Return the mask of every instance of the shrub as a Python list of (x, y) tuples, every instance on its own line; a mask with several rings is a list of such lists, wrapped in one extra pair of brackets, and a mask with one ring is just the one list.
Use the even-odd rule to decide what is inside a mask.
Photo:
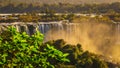
[(54, 68), (54, 65), (51, 64), (51, 62), (49, 62), (49, 59), (52, 59), (58, 62), (68, 62), (70, 61), (66, 58), (68, 55), (66, 52), (64, 55), (64, 53), (54, 48), (53, 46), (46, 44), (46, 47), (44, 47), (43, 42), (43, 38), (44, 38), (43, 34), (42, 34), (38, 31), (34, 34), (31, 36), (27, 35), (25, 32), (21, 33), (17, 32), (15, 28), (13, 27), (9, 27), (8, 30), (3, 31), (0, 36), (0, 67), (3, 68), (23, 68), (21, 67), (26, 68)]
[[(46, 44), (54, 45), (56, 48), (60, 50), (64, 53), (69, 53), (69, 56), (66, 56), (69, 58), (70, 62), (69, 63), (61, 64), (60, 64), (56, 67), (61, 68), (108, 68), (108, 67), (107, 63), (103, 60), (101, 60), (99, 56), (95, 54), (91, 53), (87, 51), (85, 51), (83, 50), (81, 45), (79, 44), (76, 45), (66, 44), (64, 40), (60, 39), (59, 40), (46, 42)], [(57, 46), (58, 45), (60, 46)]]

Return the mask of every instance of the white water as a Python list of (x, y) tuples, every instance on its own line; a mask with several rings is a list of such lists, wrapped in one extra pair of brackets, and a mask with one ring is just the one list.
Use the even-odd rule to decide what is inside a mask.
[(47, 22), (31, 23), (27, 23), (17, 22), (15, 23), (1, 23), (0, 26), (0, 31), (4, 30), (5, 29), (9, 26), (12, 25), (16, 27), (16, 29), (20, 32), (24, 32), (22, 31), (28, 32), (26, 33), (30, 35), (32, 34), (37, 30), (38, 30), (45, 35), (45, 36), (44, 40), (46, 41), (60, 39), (64, 39), (67, 43), (74, 44), (80, 43), (82, 46), (84, 50), (88, 50), (92, 52), (102, 54), (106, 56), (111, 56), (116, 59), (116, 58), (120, 60), (120, 52), (119, 54), (120, 50), (120, 23), (109, 24), (99, 23), (70, 23), (54, 22)]
[[(13, 23), (0, 23), (0, 29), (1, 31), (7, 28), (7, 26), (8, 26), (12, 25), (16, 27), (17, 31), (22, 32), (24, 31), (28, 33), (27, 34), (31, 35), (32, 34), (37, 30), (38, 30), (46, 36), (50, 38), (48, 40), (58, 39), (56, 38), (58, 37), (54, 38), (53, 39), (54, 34), (59, 36), (59, 39), (62, 38), (66, 40), (69, 40), (70, 38), (70, 36), (75, 36), (73, 35), (77, 36), (76, 40), (80, 40), (81, 35), (83, 32), (85, 36), (85, 32), (88, 33), (88, 30), (89, 32), (90, 33), (90, 34), (95, 32), (100, 28), (96, 28), (96, 30), (93, 30), (94, 27), (96, 27), (95, 25), (91, 26), (92, 24), (89, 23), (85, 24), (81, 23), (83, 24), (75, 23), (69, 23), (55, 22), (46, 22), (32, 23), (28, 23), (17, 22)], [(116, 33), (115, 36), (116, 40), (116, 44), (120, 44), (120, 23), (119, 23), (115, 25), (116, 29), (117, 30), (113, 30), (111, 31)], [(97, 32), (102, 34), (101, 31), (104, 33), (105, 31), (100, 30)], [(49, 37), (48, 35), (47, 33), (49, 33)], [(90, 30), (91, 28), (93, 29), (91, 30)], [(90, 32), (90, 31), (94, 31), (92, 32)], [(78, 43), (80, 42), (75, 42)], [(109, 31), (108, 32), (109, 34)]]
[(118, 36), (117, 40), (117, 44), (120, 44), (120, 23), (119, 21), (117, 28), (117, 36)]

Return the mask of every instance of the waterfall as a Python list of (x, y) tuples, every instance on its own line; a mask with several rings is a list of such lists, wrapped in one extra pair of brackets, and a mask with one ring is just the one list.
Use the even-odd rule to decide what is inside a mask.
[[(17, 22), (13, 23), (1, 23), (0, 26), (0, 31), (5, 30), (3, 29), (7, 29), (8, 26), (14, 26), (17, 30), (19, 32), (25, 32), (30, 35), (33, 35), (31, 34), (35, 33), (36, 30), (38, 30), (43, 34), (48, 37), (45, 37), (45, 39), (46, 41), (56, 39), (62, 39), (62, 38), (66, 40), (69, 40), (70, 37), (69, 36), (73, 34), (71, 33), (75, 33), (73, 32), (77, 31), (76, 26), (78, 26), (78, 24), (69, 23), (55, 22), (46, 22), (32, 23), (26, 23), (20, 22)], [(54, 36), (55, 34), (56, 38)]]
[[(85, 37), (87, 39), (92, 39), (90, 40), (94, 39), (95, 36), (99, 38), (99, 36), (101, 40), (102, 38), (98, 35), (102, 34), (100, 35), (105, 35), (106, 37), (105, 39), (109, 38), (106, 36), (110, 36), (108, 37), (112, 36), (108, 33), (112, 30), (111, 26), (109, 29), (108, 26), (105, 25), (103, 26), (102, 27), (100, 23), (99, 25), (95, 23), (94, 24), (88, 23), (87, 24), (81, 23), (70, 23), (54, 22), (45, 22), (33, 23), (29, 23), (17, 22), (15, 23), (1, 23), (0, 26), (0, 31), (4, 30), (5, 29), (9, 26), (12, 25), (16, 27), (17, 31), (22, 32), (26, 32), (27, 34), (32, 35), (34, 33), (35, 33), (36, 30), (38, 30), (45, 35), (45, 39), (46, 41), (56, 39), (64, 39), (69, 42), (74, 43), (72, 42), (77, 43), (81, 43), (84, 39), (85, 41)], [(110, 33), (114, 33), (115, 32), (117, 37), (117, 43), (120, 43), (120, 24), (117, 24), (116, 27), (116, 32), (114, 30)], [(100, 30), (103, 29), (104, 29), (104, 31)], [(95, 26), (98, 25), (98, 27)], [(83, 37), (84, 35), (84, 38), (81, 38)], [(81, 39), (82, 41), (80, 41)], [(105, 26), (107, 27), (104, 27)]]
[(45, 42), (51, 40), (64, 39), (67, 43), (74, 44), (80, 43), (82, 46), (84, 50), (89, 50), (91, 52), (101, 54), (108, 56), (112, 56), (111, 55), (115, 58), (118, 58), (120, 55), (120, 53), (116, 53), (119, 52), (120, 48), (120, 23), (114, 23), (110, 24), (109, 22), (109, 24), (103, 23), (96, 23), (92, 22), (92, 23), (87, 22), (83, 23), (70, 23), (54, 22), (46, 22), (32, 23), (28, 23), (18, 22), (16, 23), (0, 23), (0, 33), (3, 30), (7, 29), (8, 26), (12, 25), (16, 27), (17, 31), (21, 32), (25, 32), (30, 35), (32, 35), (37, 30), (38, 30), (42, 33), (43, 33), (45, 37), (44, 36), (44, 40)]
[(117, 34), (116, 32), (117, 36), (117, 44), (120, 44), (120, 22), (118, 22), (117, 27), (117, 32), (116, 30)]
[(25, 32), (30, 35), (33, 35), (31, 34), (35, 33), (36, 30), (38, 30), (43, 34), (45, 35), (47, 31), (48, 31), (54, 28), (54, 29), (58, 30), (62, 30), (63, 28), (63, 24), (62, 26), (61, 22), (46, 22), (32, 23), (26, 23), (20, 22), (16, 22), (14, 23), (0, 23), (0, 31), (2, 31), (6, 29), (7, 29), (8, 26), (14, 26), (17, 30), (19, 32)]
[(38, 30), (42, 33), (43, 33), (45, 37), (44, 40), (45, 41), (60, 39), (64, 39), (67, 42), (71, 44), (75, 44), (79, 43), (83, 45), (83, 48), (86, 48), (87, 50), (96, 51), (97, 53), (97, 50), (102, 50), (103, 52), (106, 51), (107, 48), (117, 44), (120, 44), (120, 24), (113, 24), (97, 23), (87, 23), (89, 22), (83, 23), (70, 23), (54, 22), (45, 22), (33, 23), (29, 23), (17, 22), (15, 23), (0, 23), (0, 31), (4, 30), (5, 28), (6, 30), (8, 26), (12, 25), (16, 27), (17, 31), (21, 32), (25, 32), (30, 35), (32, 35), (37, 30)]

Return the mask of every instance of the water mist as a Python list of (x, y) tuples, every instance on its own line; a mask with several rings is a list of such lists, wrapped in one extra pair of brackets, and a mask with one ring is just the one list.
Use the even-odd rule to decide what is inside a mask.
[(43, 23), (45, 22), (41, 23), (33, 23), (35, 24), (30, 23), (24, 24), (25, 23), (19, 24), (20, 23), (8, 24), (4, 24), (4, 23), (0, 25), (0, 29), (1, 31), (5, 29), (6, 28), (8, 27), (6, 26), (12, 25), (16, 27), (19, 32), (24, 31), (28, 33), (29, 35), (33, 34), (36, 30), (37, 29), (42, 32), (45, 36), (45, 41), (60, 39), (64, 39), (67, 43), (74, 44), (80, 43), (85, 51), (86, 50), (87, 50), (91, 52), (105, 56), (118, 61), (119, 60), (120, 62), (120, 52), (119, 54), (120, 50), (120, 24), (116, 23), (108, 23), (98, 22), (90, 21), (88, 22), (72, 23), (53, 22)]
[(117, 60), (119, 60), (120, 62), (120, 52), (119, 54), (120, 50), (120, 28), (119, 26), (120, 24), (104, 23), (88, 22), (83, 22), (81, 23), (71, 23), (61, 24), (63, 25), (59, 27), (61, 28), (56, 29), (58, 28), (54, 28), (50, 30), (46, 33), (46, 39), (47, 37), (46, 41), (50, 40), (63, 39), (68, 43), (73, 44), (75, 44), (80, 43), (85, 51), (86, 50), (87, 50), (94, 53), (103, 55), (107, 57), (110, 57), (110, 59)]

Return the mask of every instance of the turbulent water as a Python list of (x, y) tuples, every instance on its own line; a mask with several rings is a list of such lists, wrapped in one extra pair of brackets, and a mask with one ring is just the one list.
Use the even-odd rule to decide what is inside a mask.
[(116, 59), (119, 59), (120, 61), (120, 52), (119, 54), (120, 50), (120, 24), (118, 23), (108, 24), (110, 23), (105, 24), (107, 23), (93, 23), (95, 22), (91, 23), (86, 22), (84, 23), (70, 23), (54, 22), (48, 22), (32, 23), (24, 23), (19, 22), (15, 23), (10, 23), (12, 24), (8, 23), (7, 24), (5, 23), (1, 23), (0, 25), (0, 29), (1, 31), (5, 29), (9, 26), (12, 25), (16, 27), (19, 32), (23, 32), (23, 31), (27, 32), (27, 34), (31, 35), (37, 30), (41, 31), (45, 36), (45, 41), (52, 40), (60, 39), (64, 39), (67, 43), (74, 44), (80, 43), (85, 50), (88, 50), (92, 52), (102, 54), (106, 56), (111, 56)]

